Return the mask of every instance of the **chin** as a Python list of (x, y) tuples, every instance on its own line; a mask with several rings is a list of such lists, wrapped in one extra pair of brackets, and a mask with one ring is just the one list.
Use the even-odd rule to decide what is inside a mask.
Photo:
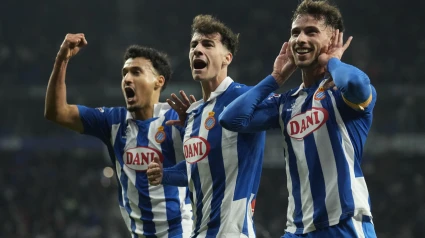
[(204, 81), (205, 80), (204, 77), (200, 76), (202, 75), (196, 74), (194, 76), (193, 74), (193, 79), (198, 82)]
[(138, 110), (139, 109), (141, 108), (137, 105), (127, 105), (127, 110), (130, 112), (134, 112)]
[(301, 61), (303, 62), (298, 62), (296, 63), (297, 67), (302, 69), (305, 68), (311, 67), (313, 64), (313, 62), (309, 61)]

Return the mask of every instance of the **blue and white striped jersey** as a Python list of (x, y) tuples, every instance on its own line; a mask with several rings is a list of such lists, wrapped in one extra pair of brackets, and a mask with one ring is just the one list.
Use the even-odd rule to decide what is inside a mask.
[[(289, 192), (287, 218), (287, 233), (301, 234), (334, 225), (345, 219), (367, 216), (371, 218), (368, 189), (360, 166), (364, 147), (368, 133), (372, 123), (373, 111), (377, 97), (375, 89), (370, 83), (370, 79), (365, 73), (353, 66), (342, 62), (336, 58), (331, 58), (328, 63), (327, 67), (329, 74), (308, 88), (300, 87), (279, 95), (269, 96), (270, 92), (277, 90), (279, 86), (271, 74), (250, 90), (233, 101), (220, 116), (220, 122), (224, 128), (239, 132), (266, 130), (272, 128), (280, 128), (283, 136), (282, 140), (284, 149), (282, 156), (286, 163), (287, 185)], [(334, 89), (332, 82), (338, 87)]]
[(192, 215), (187, 188), (170, 186), (150, 186), (147, 179), (146, 172), (149, 163), (157, 156), (162, 162), (164, 167), (170, 167), (183, 160), (182, 143), (182, 134), (178, 128), (164, 125), (167, 120), (174, 120), (178, 118), (178, 114), (165, 103), (155, 104), (153, 118), (144, 121), (134, 120), (130, 112), (123, 108), (90, 108), (78, 105), (81, 120), (84, 126), (84, 133), (97, 137), (106, 144), (112, 161), (116, 169), (116, 174), (119, 181), (119, 188), (118, 195), (121, 212), (127, 226), (133, 237), (189, 237), (192, 229)]
[(364, 110), (355, 111), (345, 103), (340, 90), (324, 87), (328, 80), (324, 78), (321, 82), (309, 88), (304, 88), (302, 84), (298, 89), (294, 89), (278, 97), (273, 97), (265, 101), (275, 105), (279, 112), (279, 122), (284, 140), (284, 155), (286, 163), (287, 185), (289, 193), (289, 201), (287, 215), (287, 231), (298, 234), (307, 233), (314, 230), (338, 224), (340, 220), (359, 215), (371, 216), (368, 191), (360, 165), (362, 160), (363, 149), (372, 121), (372, 113), (376, 99), (376, 90), (371, 85), (372, 101)]
[(228, 76), (211, 95), (206, 102), (202, 100), (192, 104), (188, 111), (184, 140), (184, 155), (186, 160), (189, 189), (194, 211), (194, 229), (191, 237), (255, 237), (255, 231), (253, 221), (253, 216), (255, 201), (261, 175), (265, 138), (265, 132), (251, 133), (238, 133), (225, 130), (218, 122), (218, 117), (227, 105), (240, 95), (250, 89), (248, 86), (233, 82)]

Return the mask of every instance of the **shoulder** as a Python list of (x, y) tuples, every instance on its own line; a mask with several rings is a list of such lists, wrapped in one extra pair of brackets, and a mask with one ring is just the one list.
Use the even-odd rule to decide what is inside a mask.
[(253, 86), (247, 86), (247, 85), (235, 82), (233, 82), (229, 87), (227, 90), (227, 93), (231, 94), (229, 95), (236, 98), (237, 97), (241, 95), (250, 90)]
[(104, 114), (108, 121), (112, 124), (120, 123), (126, 120), (127, 114), (128, 113), (129, 113), (126, 108), (122, 107), (103, 107), (99, 108), (95, 108), (98, 110), (103, 114)]

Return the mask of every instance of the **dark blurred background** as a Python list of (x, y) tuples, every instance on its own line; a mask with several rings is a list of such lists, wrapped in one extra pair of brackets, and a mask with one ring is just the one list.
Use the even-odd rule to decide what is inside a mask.
[[(45, 120), (43, 116), (45, 91), (56, 54), (66, 33), (84, 32), (89, 44), (70, 64), (67, 76), (68, 102), (90, 106), (123, 106), (124, 102), (120, 89), (122, 57), (125, 48), (131, 44), (142, 44), (160, 49), (168, 53), (172, 60), (174, 76), (162, 99), (182, 88), (200, 99), (201, 93), (200, 86), (191, 79), (188, 60), (190, 29), (193, 17), (201, 13), (215, 15), (240, 34), (240, 50), (231, 65), (229, 75), (236, 81), (253, 86), (270, 73), (275, 58), (283, 42), (289, 38), (292, 12), (299, 1), (264, 1), (242, 0), (190, 1), (107, 0), (73, 1), (20, 1), (2, 0), (0, 8), (0, 109), (1, 113), (0, 134), (0, 238), (98, 237), (119, 238), (129, 236), (118, 209), (116, 179), (102, 143), (96, 139), (69, 131)], [(375, 226), (378, 237), (424, 237), (425, 213), (425, 109), (420, 102), (425, 98), (425, 34), (423, 29), (425, 1), (364, 0), (350, 1), (335, 1), (340, 7), (345, 19), (346, 35), (354, 36), (353, 42), (344, 55), (343, 60), (360, 68), (369, 75), (378, 93), (373, 124), (367, 144), (362, 166), (370, 192)], [(286, 180), (279, 131), (269, 131), (263, 173), (255, 215), (258, 238), (279, 237), (285, 232), (287, 199)], [(297, 86), (302, 82), (298, 71), (282, 91)]]

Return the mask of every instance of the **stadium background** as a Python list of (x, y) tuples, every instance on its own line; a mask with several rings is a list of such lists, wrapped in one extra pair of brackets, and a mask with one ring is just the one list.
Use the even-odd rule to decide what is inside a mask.
[[(240, 34), (240, 50), (231, 65), (229, 75), (238, 82), (253, 85), (270, 73), (273, 62), (282, 44), (289, 36), (291, 14), (298, 1), (217, 0), (213, 1), (158, 1), (136, 0), (15, 1), (4, 0), (0, 8), (0, 109), (1, 113), (0, 134), (0, 237), (28, 238), (75, 237), (130, 237), (118, 210), (115, 178), (108, 168), (111, 164), (100, 141), (68, 131), (43, 119), (45, 90), (56, 53), (66, 33), (84, 32), (90, 45), (70, 62), (67, 78), (68, 102), (91, 106), (120, 106), (124, 104), (120, 89), (120, 72), (123, 52), (128, 45), (136, 43), (154, 47), (166, 51), (171, 57), (175, 76), (161, 99), (181, 89), (200, 97), (200, 86), (192, 80), (189, 69), (188, 56), (191, 20), (199, 13), (208, 13), (217, 16)], [(424, 96), (425, 34), (423, 29), (425, 1), (368, 0), (346, 1), (336, 1), (345, 17), (346, 33), (355, 37), (343, 59), (365, 71), (370, 77), (378, 92), (374, 121), (364, 156), (363, 169), (370, 192), (378, 237), (423, 237), (425, 220), (425, 123)], [(287, 190), (279, 131), (269, 131), (268, 135), (263, 174), (256, 207), (255, 218), (259, 238), (278, 237), (283, 234), (286, 220)], [(284, 89), (296, 87), (301, 83), (298, 71)]]

